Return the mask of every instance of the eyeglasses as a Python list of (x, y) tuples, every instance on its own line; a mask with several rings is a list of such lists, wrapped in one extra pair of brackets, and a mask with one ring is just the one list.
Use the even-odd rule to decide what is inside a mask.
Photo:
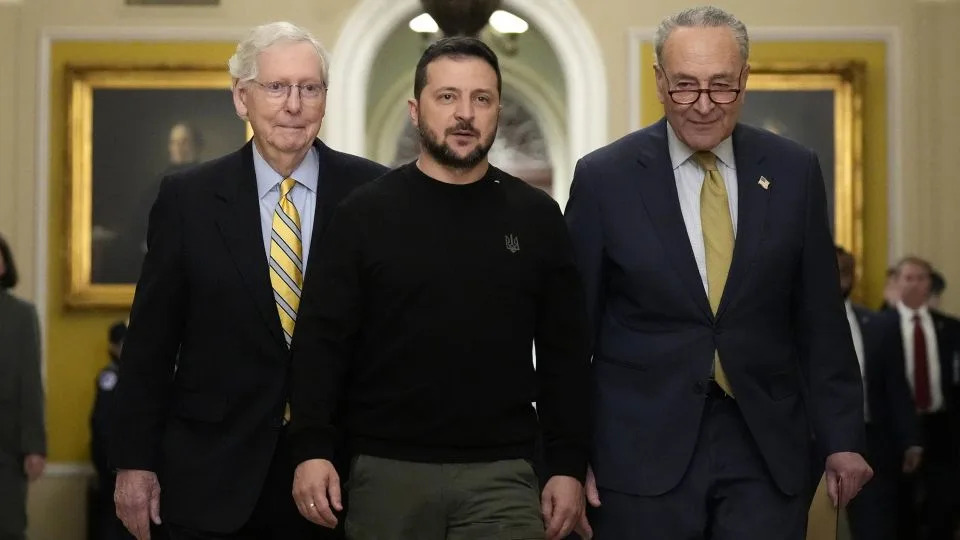
[[(722, 89), (678, 89), (666, 91), (674, 103), (684, 105), (692, 104), (696, 102), (700, 99), (700, 95), (705, 93), (712, 102), (716, 104), (727, 104), (735, 102), (742, 90), (739, 88), (726, 88)], [(664, 70), (660, 68), (668, 87), (672, 86)], [(741, 68), (740, 76), (738, 74), (738, 82), (742, 76), (743, 68)]]
[(300, 99), (316, 99), (320, 97), (326, 89), (325, 84), (316, 82), (296, 84), (273, 81), (265, 83), (252, 79), (251, 82), (255, 83), (264, 89), (269, 98), (276, 99), (286, 99), (290, 94), (291, 88), (298, 88)]

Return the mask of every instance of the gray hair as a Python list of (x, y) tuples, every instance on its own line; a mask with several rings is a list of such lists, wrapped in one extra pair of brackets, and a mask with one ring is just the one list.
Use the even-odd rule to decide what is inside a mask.
[(729, 27), (733, 32), (739, 48), (741, 58), (745, 63), (749, 56), (749, 39), (746, 27), (743, 22), (731, 14), (719, 8), (711, 6), (702, 6), (684, 10), (663, 20), (657, 28), (655, 39), (655, 49), (657, 64), (663, 66), (663, 60), (662, 55), (665, 42), (672, 32), (679, 27)]
[(261, 25), (253, 28), (237, 46), (235, 54), (229, 59), (228, 64), (230, 74), (236, 81), (243, 82), (253, 80), (258, 76), (257, 57), (265, 50), (273, 45), (281, 42), (288, 43), (306, 42), (312, 45), (318, 53), (322, 81), (326, 87), (328, 80), (328, 67), (327, 54), (320, 42), (309, 32), (288, 22), (281, 21)]

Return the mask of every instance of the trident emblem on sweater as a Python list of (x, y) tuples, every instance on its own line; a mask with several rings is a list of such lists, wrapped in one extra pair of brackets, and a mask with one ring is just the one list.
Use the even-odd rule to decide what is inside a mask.
[(509, 233), (508, 235), (505, 235), (505, 245), (506, 249), (512, 253), (516, 253), (520, 250), (518, 237)]

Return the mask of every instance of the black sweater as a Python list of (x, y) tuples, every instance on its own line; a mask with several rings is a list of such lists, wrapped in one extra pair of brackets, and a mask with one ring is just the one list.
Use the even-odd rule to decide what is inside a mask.
[[(468, 185), (446, 184), (426, 176), (412, 162), (355, 191), (337, 210), (320, 245), (319, 263), (309, 268), (294, 337), (291, 440), (296, 464), (310, 458), (332, 458), (338, 430), (344, 434), (350, 452), (410, 461), (464, 462), (533, 457), (534, 442), (542, 433), (548, 473), (584, 478), (587, 456), (589, 350), (584, 295), (559, 205), (543, 192), (491, 166), (483, 179)], [(536, 371), (531, 354), (535, 339), (537, 356)]]

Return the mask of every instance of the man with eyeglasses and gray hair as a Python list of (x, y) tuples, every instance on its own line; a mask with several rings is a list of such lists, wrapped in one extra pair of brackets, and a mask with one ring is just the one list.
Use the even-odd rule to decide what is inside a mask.
[(290, 349), (294, 338), (299, 300), (308, 270), (317, 264), (311, 257), (338, 202), (356, 187), (381, 175), (387, 169), (368, 160), (334, 151), (316, 139), (325, 113), (328, 66), (322, 46), (309, 32), (283, 21), (254, 27), (229, 60), (233, 101), (238, 115), (252, 126), (254, 139), (235, 152), (166, 177), (150, 213), (145, 260), (136, 291), (122, 355), (123, 375), (116, 389), (116, 435), (111, 442), (110, 465), (118, 470), (115, 494), (118, 516), (137, 539), (295, 539), (332, 538), (337, 532), (325, 530), (300, 517), (291, 495), (293, 468), (286, 434), (290, 373)]
[(582, 158), (576, 168), (566, 215), (586, 288), (592, 329), (594, 436), (586, 491), (590, 509), (579, 530), (600, 539), (669, 539), (686, 538), (795, 540), (803, 538), (815, 479), (825, 467), (829, 493), (835, 505), (844, 506), (873, 474), (863, 457), (863, 403), (860, 373), (843, 307), (820, 165), (814, 152), (780, 136), (738, 123), (749, 71), (747, 29), (735, 16), (713, 6), (685, 10), (662, 21), (656, 36), (655, 86), (666, 117)]

